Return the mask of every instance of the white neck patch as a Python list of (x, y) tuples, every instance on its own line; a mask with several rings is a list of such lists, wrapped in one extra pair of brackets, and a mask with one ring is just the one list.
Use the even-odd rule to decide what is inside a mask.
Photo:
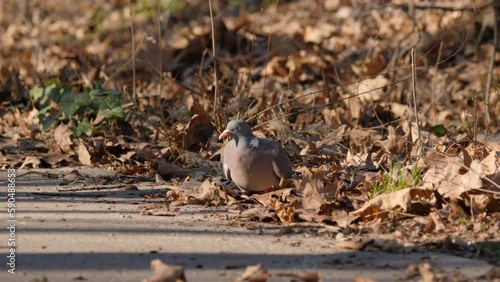
[(254, 137), (249, 143), (250, 147), (255, 148), (257, 148), (259, 144), (258, 138), (256, 137)]

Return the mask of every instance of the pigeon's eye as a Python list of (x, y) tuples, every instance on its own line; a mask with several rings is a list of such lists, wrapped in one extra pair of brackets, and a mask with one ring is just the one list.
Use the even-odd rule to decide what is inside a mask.
[(237, 126), (236, 129), (239, 130), (242, 128), (239, 126)]

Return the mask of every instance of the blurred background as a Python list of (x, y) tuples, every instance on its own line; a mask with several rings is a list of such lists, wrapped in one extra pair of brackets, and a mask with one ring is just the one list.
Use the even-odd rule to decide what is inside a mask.
[[(257, 125), (273, 120), (290, 125), (293, 130), (314, 141), (324, 139), (329, 133), (344, 130), (342, 142), (348, 148), (359, 141), (349, 139), (349, 130), (360, 128), (380, 128), (378, 139), (387, 139), (389, 124), (401, 135), (405, 135), (404, 121), (415, 122), (415, 108), (418, 112), (420, 128), (456, 140), (472, 140), (478, 133), (494, 135), (498, 131), (500, 107), (498, 91), (499, 54), (493, 60), (495, 16), (492, 1), (401, 1), (307, 0), (287, 1), (213, 0), (213, 18), (206, 0), (171, 1), (142, 0), (138, 1), (62, 0), (2, 0), (0, 4), (0, 118), (0, 133), (5, 142), (24, 140), (46, 140), (59, 125), (67, 126), (73, 136), (78, 138), (117, 137), (150, 142), (169, 141), (168, 145), (212, 156), (219, 149), (213, 138), (225, 125), (226, 120), (238, 117)], [(287, 142), (289, 135), (275, 133), (276, 125), (270, 134)], [(305, 146), (299, 145), (287, 148), (298, 154)], [(412, 80), (412, 49), (416, 74)], [(11, 159), (3, 157), (6, 163), (21, 164)], [(414, 80), (416, 106), (412, 97)], [(214, 75), (214, 62), (216, 66), (217, 82)], [(488, 113), (486, 105), (487, 93), (489, 101)], [(215, 31), (212, 43), (212, 23)]]

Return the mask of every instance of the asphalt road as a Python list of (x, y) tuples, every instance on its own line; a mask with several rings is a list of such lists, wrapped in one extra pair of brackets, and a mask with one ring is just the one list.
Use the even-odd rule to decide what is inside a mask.
[[(169, 216), (141, 215), (140, 211), (145, 204), (143, 194), (155, 191), (164, 191), (164, 187), (139, 184), (139, 190), (132, 191), (116, 190), (80, 191), (64, 195), (56, 190), (67, 187), (57, 185), (70, 169), (47, 171), (59, 178), (50, 178), (43, 174), (33, 173), (22, 175), (26, 171), (16, 171), (15, 188), (15, 222), (8, 222), (8, 185), (7, 170), (0, 171), (2, 205), (0, 243), (2, 254), (10, 255), (9, 239), (14, 232), (15, 250), (15, 274), (9, 273), (9, 258), (3, 255), (4, 262), (0, 275), (0, 281), (29, 281), (45, 278), (50, 281), (139, 281), (151, 275), (150, 261), (159, 258), (165, 263), (184, 266), (187, 281), (231, 281), (243, 273), (247, 266), (259, 263), (268, 268), (273, 277), (270, 281), (292, 281), (282, 275), (307, 271), (318, 272), (324, 277), (324, 281), (352, 281), (356, 278), (365, 277), (380, 281), (392, 281), (406, 278), (408, 265), (428, 261), (434, 268), (447, 275), (459, 271), (473, 280), (493, 268), (484, 261), (463, 258), (445, 254), (411, 250), (396, 253), (347, 251), (335, 247), (336, 240), (301, 227), (282, 234), (283, 229), (276, 225), (260, 223), (241, 223), (232, 207), (182, 206), (171, 210)], [(113, 175), (103, 170), (93, 169), (81, 169), (84, 182), (87, 175)], [(16, 231), (7, 229), (13, 223)]]

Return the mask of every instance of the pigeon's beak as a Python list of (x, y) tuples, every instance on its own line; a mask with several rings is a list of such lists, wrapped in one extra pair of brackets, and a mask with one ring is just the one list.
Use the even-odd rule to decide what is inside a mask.
[(219, 140), (221, 140), (225, 138), (231, 134), (232, 132), (231, 130), (227, 129), (225, 129), (219, 136)]

